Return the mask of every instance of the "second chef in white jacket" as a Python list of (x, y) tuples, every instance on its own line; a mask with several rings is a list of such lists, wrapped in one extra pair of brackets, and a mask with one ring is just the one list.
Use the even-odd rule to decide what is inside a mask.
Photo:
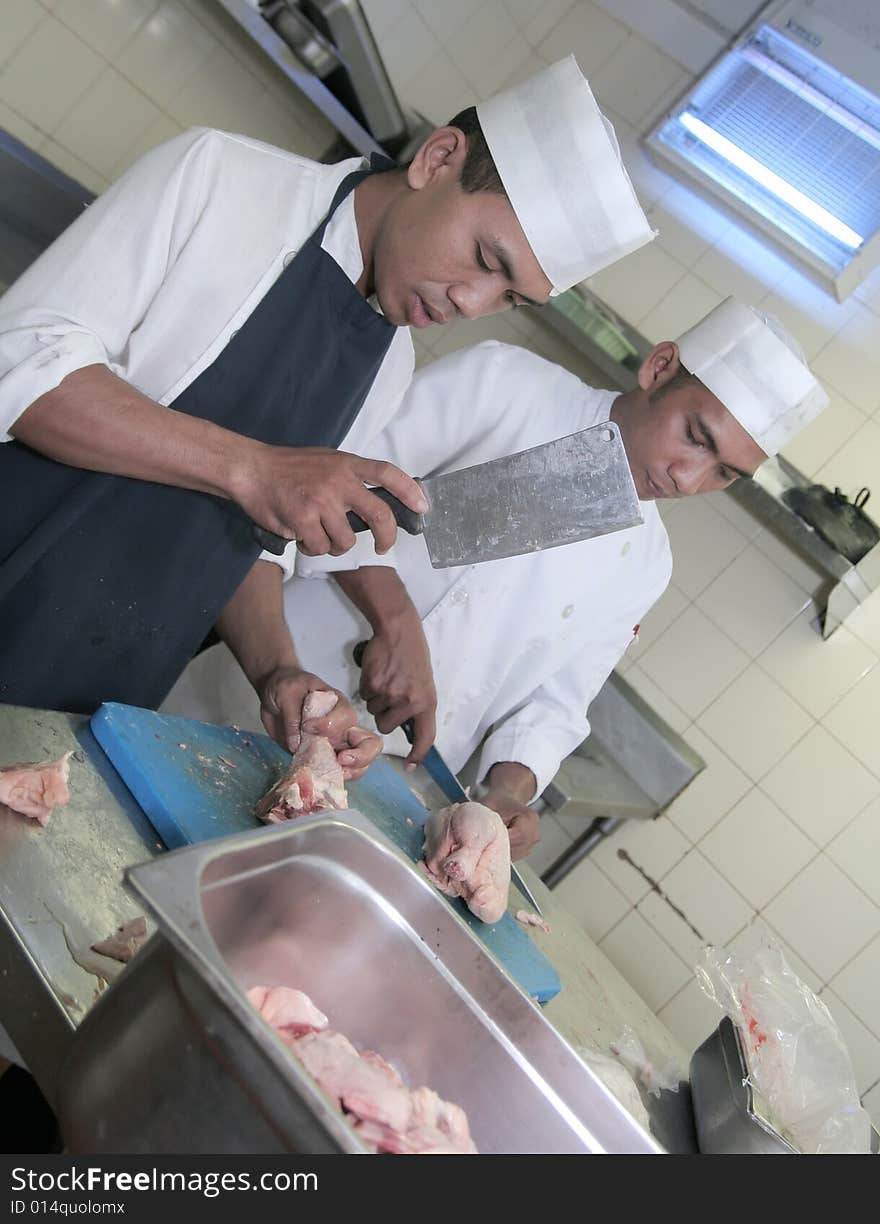
[[(641, 367), (637, 390), (623, 394), (588, 387), (573, 375), (524, 350), (491, 342), (432, 364), (417, 376), (402, 410), (385, 431), (375, 451), (415, 472), (434, 473), (462, 468), (612, 419), (619, 425), (641, 502), (644, 524), (629, 530), (537, 553), (462, 568), (434, 570), (422, 539), (400, 535), (391, 558), (420, 619), (436, 687), (436, 745), (455, 772), (480, 748), (476, 775), (487, 802), (510, 824), (514, 856), (527, 852), (538, 836), (538, 820), (528, 806), (547, 786), (564, 758), (589, 735), (588, 707), (627, 648), (645, 615), (667, 587), (672, 571), (672, 555), (656, 501), (715, 491), (754, 471), (822, 410), (828, 399), (786, 336), (731, 297), (681, 338), (655, 346)], [(409, 716), (405, 664), (394, 673), (400, 652), (375, 641), (387, 630), (370, 577), (384, 578), (381, 559), (361, 557), (358, 572), (336, 576), (368, 615), (341, 598), (338, 582), (310, 578), (286, 583), (285, 604), (288, 622), (307, 659), (313, 655), (353, 694), (360, 684), (381, 731)], [(300, 562), (303, 574), (352, 563), (354, 558)], [(360, 678), (351, 660), (353, 644), (366, 637), (370, 642)]]
[[(476, 776), (487, 793), (483, 797), (509, 824), (514, 857), (524, 855), (539, 837), (537, 816), (527, 805), (545, 789), (561, 762), (589, 733), (588, 708), (670, 579), (673, 558), (655, 500), (718, 490), (752, 471), (822, 410), (827, 398), (804, 363), (766, 322), (731, 297), (677, 341), (657, 344), (640, 368), (638, 389), (624, 394), (588, 387), (572, 374), (527, 351), (493, 341), (449, 356), (418, 373), (401, 410), (370, 450), (414, 472), (437, 475), (509, 454), (613, 418), (619, 423), (645, 521), (633, 529), (537, 553), (458, 568), (432, 569), (422, 538), (399, 535), (394, 551), (379, 559), (366, 541), (341, 559), (297, 560), (297, 576), (285, 585), (285, 613), (303, 658), (346, 693), (362, 691), (380, 730), (387, 732), (411, 716), (431, 719), (436, 689), (436, 746), (455, 772), (482, 743)], [(231, 665), (221, 669), (219, 656), (210, 675), (208, 658), (176, 697), (176, 708), (207, 718), (246, 717), (237, 703)], [(353, 662), (353, 646), (368, 639), (361, 675)]]

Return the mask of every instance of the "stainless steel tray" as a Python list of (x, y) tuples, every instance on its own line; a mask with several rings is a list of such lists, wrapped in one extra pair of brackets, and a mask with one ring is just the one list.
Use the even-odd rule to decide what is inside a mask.
[[(272, 1128), (279, 1133), (280, 1091), (294, 1094), (316, 1126), (301, 1138), (289, 1128), (280, 1150), (362, 1150), (358, 1140), (246, 1001), (244, 991), (255, 984), (282, 984), (306, 990), (332, 1022), (361, 1048), (375, 1048), (394, 1064), (411, 1086), (426, 1084), (465, 1109), (481, 1153), (662, 1152), (660, 1145), (637, 1124), (460, 919), (402, 855), (358, 812), (302, 819), (282, 828), (263, 829), (172, 853), (129, 872), (131, 883), (153, 910), (163, 940), (180, 963), (172, 993), (185, 994), (180, 1045), (190, 1049), (204, 1084), (207, 1052), (217, 1047), (209, 1124), (215, 1137), (224, 1106), (217, 1096), (224, 1075), (238, 1080), (228, 1116), (231, 1131), (242, 1132), (240, 1067), (247, 1062), (249, 1107), (265, 1114), (272, 1093)], [(130, 1039), (142, 1016), (142, 1000), (134, 989), (138, 961), (157, 961), (150, 948), (135, 960), (91, 1012), (76, 1039), (84, 1057), (72, 1060), (67, 1105), (94, 1080), (96, 1069), (115, 1082), (116, 1097), (125, 1092), (125, 1066), (107, 1067), (109, 1029), (101, 1035), (102, 1013), (115, 1005), (118, 1027), (128, 1016), (130, 1060), (158, 1075), (160, 1059), (150, 1055), (147, 1025), (138, 1042)], [(88, 1102), (91, 1113), (84, 1132), (83, 1105), (70, 1125), (86, 1145), (95, 1142), (95, 1113), (104, 1109), (103, 1098)], [(179, 1095), (197, 1103), (197, 1093), (186, 1090), (187, 1048), (175, 1060)], [(186, 1132), (195, 1146), (203, 1120), (196, 1104)], [(152, 975), (153, 1011), (161, 974)]]
[(730, 1018), (725, 1015), (717, 1027), (693, 1054), (690, 1066), (690, 1085), (700, 1152), (712, 1154), (797, 1154), (797, 1149), (783, 1137), (761, 1113), (753, 1094), (740, 1035)]

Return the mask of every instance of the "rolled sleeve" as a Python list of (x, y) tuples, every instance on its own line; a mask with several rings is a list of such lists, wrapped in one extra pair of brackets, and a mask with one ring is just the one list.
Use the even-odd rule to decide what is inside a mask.
[(385, 554), (378, 554), (375, 549), (375, 543), (373, 535), (367, 532), (359, 535), (354, 546), (347, 552), (339, 556), (324, 555), (316, 557), (310, 557), (296, 551), (294, 561), (294, 567), (286, 577), (294, 576), (300, 578), (326, 577), (334, 573), (356, 570), (362, 567), (381, 566), (395, 568), (394, 548)]
[(542, 729), (536, 717), (537, 711), (528, 709), (508, 719), (488, 737), (482, 748), (477, 776), (482, 782), (493, 765), (502, 762), (514, 762), (529, 768), (536, 777), (536, 789), (529, 802), (541, 795), (555, 775), (564, 756), (585, 739), (589, 733), (589, 723), (585, 717), (571, 719), (563, 730), (548, 733)]
[(659, 531), (656, 550), (634, 592), (611, 606), (605, 626), (595, 626), (595, 636), (573, 655), (566, 666), (539, 685), (528, 698), (493, 730), (483, 745), (477, 777), (481, 782), (494, 764), (503, 761), (512, 761), (528, 767), (535, 775), (537, 782), (534, 798), (542, 794), (556, 773), (561, 763), (591, 733), (587, 714), (590, 706), (632, 640), (632, 626), (638, 624), (666, 588), (671, 576), (671, 556), (665, 531)]
[(296, 543), (292, 541), (287, 546), (283, 554), (279, 555), (265, 551), (260, 554), (258, 560), (276, 564), (282, 571), (282, 581), (286, 582), (294, 575), (298, 554)]
[(85, 210), (14, 283), (0, 301), (0, 431), (8, 442), (12, 425), (35, 400), (56, 388), (69, 373), (89, 365), (103, 364), (124, 377), (130, 337), (145, 314), (196, 223), (204, 199), (209, 171), (218, 161), (219, 134), (196, 128), (149, 152)]
[(340, 556), (323, 555), (315, 557), (305, 555), (299, 551), (295, 542), (290, 542), (282, 556), (263, 551), (258, 560), (274, 563), (281, 568), (283, 582), (293, 578), (323, 578), (335, 573), (355, 570), (363, 566), (381, 566), (396, 568), (392, 549), (388, 554), (380, 555), (376, 553), (371, 534), (368, 539), (359, 537), (354, 547)]
[(94, 364), (109, 364), (107, 351), (97, 336), (86, 330), (54, 330), (49, 326), (29, 328), (25, 325), (0, 335), (0, 365), (6, 372), (0, 381), (0, 437), (3, 442), (12, 440), (9, 430), (25, 409), (43, 395), (54, 389), (73, 371)]

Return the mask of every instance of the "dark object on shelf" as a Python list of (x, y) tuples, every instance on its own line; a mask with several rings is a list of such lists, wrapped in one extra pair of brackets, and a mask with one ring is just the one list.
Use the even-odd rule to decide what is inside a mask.
[(397, 157), (408, 141), (409, 133), (406, 119), (387, 72), (359, 0), (267, 0), (259, 10), (306, 68), (318, 78), (346, 109), (375, 139), (391, 157)]
[(857, 564), (880, 539), (880, 528), (868, 517), (863, 508), (869, 499), (870, 491), (866, 488), (861, 488), (851, 503), (837, 486), (833, 492), (822, 484), (811, 484), (804, 488), (793, 487), (783, 492), (782, 499), (797, 515), (810, 525), (827, 544), (841, 554), (853, 565)]
[(797, 1150), (781, 1136), (757, 1108), (739, 1033), (728, 1016), (724, 1016), (718, 1026), (694, 1052), (690, 1065), (690, 1086), (700, 1152), (710, 1154), (797, 1154)]

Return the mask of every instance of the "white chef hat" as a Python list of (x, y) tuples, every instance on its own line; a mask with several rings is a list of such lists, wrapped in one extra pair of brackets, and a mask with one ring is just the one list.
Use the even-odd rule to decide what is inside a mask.
[(768, 456), (776, 454), (804, 427), (817, 417), (829, 402), (829, 398), (808, 367), (799, 346), (778, 322), (760, 314), (731, 295), (677, 340), (682, 364), (711, 390)]
[(657, 234), (649, 225), (621, 159), (613, 127), (600, 110), (573, 56), (569, 55), (524, 82), (477, 105), (477, 117), (504, 188), (534, 254), (557, 295), (649, 242)]

